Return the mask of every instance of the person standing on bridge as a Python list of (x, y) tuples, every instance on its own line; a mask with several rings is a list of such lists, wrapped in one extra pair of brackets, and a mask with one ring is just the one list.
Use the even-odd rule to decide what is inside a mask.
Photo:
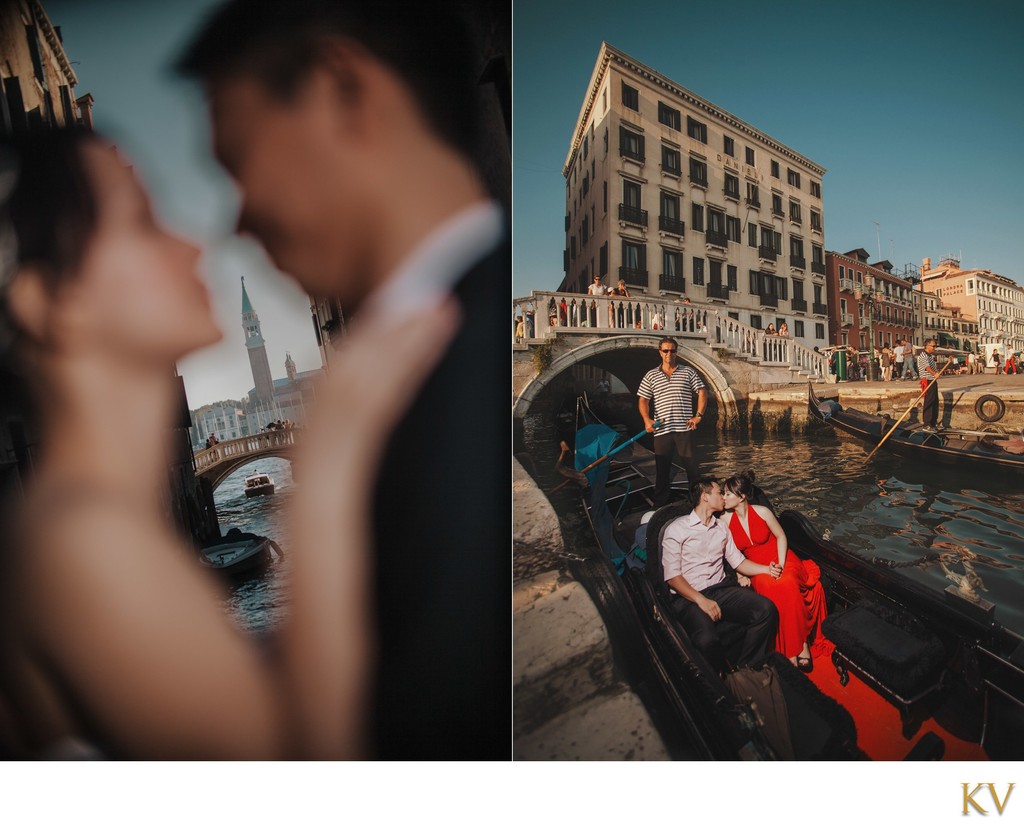
[[(669, 503), (673, 452), (678, 455), (687, 474), (688, 483), (693, 486), (698, 475), (692, 432), (700, 425), (705, 413), (708, 394), (704, 384), (693, 368), (678, 364), (678, 342), (672, 337), (659, 341), (660, 365), (646, 373), (638, 390), (638, 408), (646, 430), (654, 435), (656, 474), (654, 501), (655, 508)], [(698, 400), (697, 413), (693, 412), (693, 395)], [(660, 419), (662, 424), (655, 430), (654, 422)]]

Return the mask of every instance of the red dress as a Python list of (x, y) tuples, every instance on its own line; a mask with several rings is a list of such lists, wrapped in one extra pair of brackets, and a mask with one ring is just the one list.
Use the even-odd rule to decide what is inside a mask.
[[(821, 624), (827, 614), (824, 591), (820, 582), (820, 569), (813, 561), (801, 559), (788, 549), (782, 575), (777, 580), (767, 573), (751, 577), (753, 589), (773, 601), (779, 613), (779, 626), (775, 649), (788, 658), (800, 655), (806, 640), (813, 658), (831, 653), (833, 646), (821, 633)], [(748, 507), (747, 522), (750, 528), (749, 538), (737, 515), (733, 512), (729, 525), (735, 544), (747, 559), (766, 566), (778, 560), (777, 540), (765, 522), (752, 507)]]

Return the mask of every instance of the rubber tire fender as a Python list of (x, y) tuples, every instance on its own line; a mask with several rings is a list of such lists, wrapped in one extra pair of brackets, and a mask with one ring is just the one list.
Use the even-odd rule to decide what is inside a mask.
[[(980, 420), (991, 423), (999, 421), (1005, 413), (1005, 403), (1000, 397), (991, 394), (987, 394), (976, 400), (974, 407), (974, 411), (976, 415)], [(990, 403), (996, 404), (996, 413), (993, 415), (988, 415), (985, 411), (985, 406)]]

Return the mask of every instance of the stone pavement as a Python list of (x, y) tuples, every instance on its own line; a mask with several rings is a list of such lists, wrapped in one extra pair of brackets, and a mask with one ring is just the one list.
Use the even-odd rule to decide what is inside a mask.
[(513, 459), (513, 534), (514, 542), (513, 629), (514, 756), (515, 760), (666, 760), (669, 756), (641, 701), (616, 674), (606, 627), (584, 588), (576, 582), (562, 568), (552, 570), (551, 554), (564, 550), (558, 520), (546, 497), (518, 462)]

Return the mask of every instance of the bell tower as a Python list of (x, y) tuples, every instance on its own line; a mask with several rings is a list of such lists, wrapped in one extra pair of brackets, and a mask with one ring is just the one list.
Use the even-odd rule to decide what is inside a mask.
[(255, 396), (257, 401), (270, 405), (274, 396), (273, 381), (259, 319), (251, 303), (244, 284), (244, 277), (242, 277), (242, 324), (255, 387)]

